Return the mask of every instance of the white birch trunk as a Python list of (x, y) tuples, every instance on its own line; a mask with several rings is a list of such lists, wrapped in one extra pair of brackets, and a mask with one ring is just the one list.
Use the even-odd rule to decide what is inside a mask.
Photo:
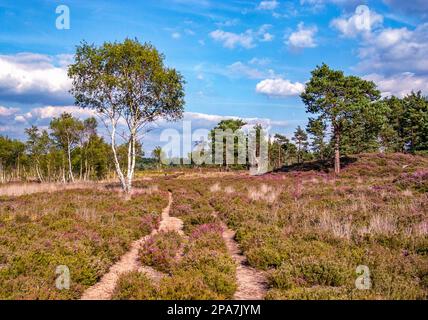
[(125, 192), (128, 192), (127, 182), (126, 181), (120, 166), (117, 155), (115, 142), (116, 128), (116, 123), (112, 118), (111, 142), (111, 145), (113, 154), (113, 158), (116, 171), (117, 174), (121, 183), (122, 187)]

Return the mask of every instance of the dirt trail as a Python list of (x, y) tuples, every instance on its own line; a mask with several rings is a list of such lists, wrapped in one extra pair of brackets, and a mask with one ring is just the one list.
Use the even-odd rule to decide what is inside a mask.
[(150, 278), (157, 281), (164, 275), (150, 267), (145, 266), (141, 266), (138, 257), (139, 250), (143, 243), (160, 231), (176, 231), (183, 235), (182, 227), (183, 223), (180, 219), (174, 218), (169, 216), (170, 209), (172, 204), (172, 193), (169, 191), (169, 199), (168, 206), (162, 210), (161, 222), (158, 230), (153, 230), (151, 234), (133, 242), (131, 245), (130, 250), (121, 257), (119, 261), (114, 264), (107, 273), (103, 276), (99, 282), (85, 291), (80, 300), (110, 300), (118, 280), (121, 274), (132, 271), (139, 271), (145, 273)]
[(238, 244), (234, 239), (235, 237), (235, 232), (227, 227), (223, 222), (222, 224), (223, 230), (223, 238), (230, 254), (237, 264), (237, 275), (236, 273), (238, 287), (233, 297), (234, 300), (259, 300), (264, 299), (267, 291), (267, 282), (265, 274), (261, 271), (259, 271), (249, 266), (246, 257), (242, 254)]

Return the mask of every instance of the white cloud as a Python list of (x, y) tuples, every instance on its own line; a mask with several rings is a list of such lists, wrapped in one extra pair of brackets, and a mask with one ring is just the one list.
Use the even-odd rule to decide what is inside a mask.
[(19, 109), (17, 108), (10, 108), (2, 106), (0, 106), (0, 116), (5, 117), (13, 115), (19, 112)]
[(301, 83), (297, 82), (291, 82), (290, 80), (279, 78), (274, 79), (266, 79), (260, 82), (256, 86), (256, 92), (270, 96), (284, 97), (289, 96), (296, 96), (300, 94), (305, 89), (305, 85)]
[(266, 76), (265, 75), (265, 74), (257, 69), (249, 66), (245, 64), (240, 61), (238, 61), (228, 66), (227, 68), (232, 77), (244, 77), (252, 79), (260, 79)]
[(254, 47), (254, 39), (251, 30), (248, 30), (244, 33), (237, 34), (230, 32), (226, 32), (222, 30), (216, 30), (212, 32), (211, 31), (210, 35), (215, 41), (222, 42), (224, 47), (232, 49), (237, 46), (241, 46), (247, 49)]
[(270, 59), (268, 58), (257, 58), (256, 57), (252, 58), (249, 62), (249, 64), (255, 65), (259, 65), (262, 66), (266, 65), (270, 63)]
[(17, 122), (23, 123), (27, 122), (27, 119), (22, 115), (19, 115), (15, 116), (14, 120)]
[(224, 27), (230, 27), (235, 26), (239, 23), (239, 19), (231, 19), (222, 21), (216, 23), (217, 26), (221, 28)]
[(298, 30), (292, 33), (291, 34), (288, 38), (287, 44), (292, 48), (297, 49), (308, 48), (312, 48), (317, 46), (316, 41), (315, 43), (314, 37), (317, 32), (318, 31), (316, 26), (306, 27), (305, 27), (303, 22), (298, 23)]
[(35, 108), (30, 111), (31, 116), (40, 119), (49, 119), (54, 117), (58, 117), (65, 112), (70, 113), (74, 116), (80, 118), (90, 117), (95, 115), (95, 111), (89, 109), (85, 109), (75, 106), (44, 106), (46, 107)]
[(359, 69), (365, 71), (386, 73), (391, 74), (405, 72), (412, 72), (416, 74), (426, 74), (428, 71), (428, 23), (424, 23), (412, 30), (405, 28), (387, 28), (371, 35), (365, 39), (359, 51), (359, 56), (361, 60), (358, 66)]
[(365, 75), (364, 79), (372, 81), (376, 83), (383, 96), (389, 96), (394, 95), (400, 97), (404, 97), (412, 91), (421, 91), (426, 94), (428, 94), (428, 76), (418, 76), (413, 73), (407, 72), (403, 72), (405, 73), (396, 74), (389, 77), (374, 73), (374, 74)]
[(265, 0), (260, 2), (257, 8), (260, 10), (272, 10), (276, 9), (279, 5), (279, 2), (275, 0), (270, 0), (272, 1)]
[(267, 31), (273, 26), (269, 24), (265, 24), (261, 26), (257, 32), (257, 36), (261, 37), (260, 38), (260, 41), (265, 42), (269, 42), (273, 40), (274, 36)]
[(258, 30), (254, 31), (251, 29), (247, 29), (244, 33), (239, 33), (227, 32), (219, 29), (214, 31), (210, 33), (210, 37), (216, 41), (221, 42), (225, 48), (233, 49), (238, 46), (248, 49), (252, 48), (256, 46), (255, 41), (265, 42), (272, 41), (274, 36), (267, 31), (273, 26), (265, 23)]
[(22, 123), (30, 123), (34, 124), (41, 123), (45, 123), (55, 117), (59, 117), (62, 113), (67, 112), (80, 119), (84, 119), (96, 115), (95, 111), (89, 109), (85, 109), (75, 106), (46, 106), (42, 107), (34, 108), (27, 112), (23, 114), (16, 114), (15, 121)]
[(367, 6), (358, 6), (356, 9), (354, 14), (348, 18), (344, 17), (333, 19), (330, 24), (330, 25), (338, 30), (346, 37), (356, 37), (360, 33), (367, 33), (371, 32), (374, 27), (381, 25), (383, 21), (383, 17), (375, 12), (370, 10)]
[[(70, 102), (71, 96), (67, 93), (71, 86), (71, 81), (67, 75), (66, 66), (70, 59), (69, 55), (61, 55), (54, 57), (31, 53), (21, 53), (14, 55), (0, 55), (0, 95), (3, 99), (8, 101), (27, 102), (35, 103), (36, 102), (46, 103), (53, 102)], [(58, 65), (54, 65), (55, 61)]]

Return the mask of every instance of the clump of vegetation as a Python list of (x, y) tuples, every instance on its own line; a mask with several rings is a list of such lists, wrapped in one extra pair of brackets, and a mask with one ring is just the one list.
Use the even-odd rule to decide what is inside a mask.
[(139, 253), (140, 260), (143, 265), (151, 266), (160, 271), (165, 272), (170, 272), (175, 265), (176, 257), (179, 252), (181, 246), (182, 240), (180, 235), (177, 232), (172, 231), (168, 232), (161, 232), (154, 235), (145, 241)]
[(112, 297), (113, 300), (153, 300), (157, 298), (157, 291), (149, 279), (143, 273), (137, 272), (130, 272), (121, 276), (118, 282)]
[(421, 170), (411, 173), (406, 173), (402, 174), (394, 181), (400, 188), (405, 189), (412, 189), (421, 192), (428, 192), (428, 170)]

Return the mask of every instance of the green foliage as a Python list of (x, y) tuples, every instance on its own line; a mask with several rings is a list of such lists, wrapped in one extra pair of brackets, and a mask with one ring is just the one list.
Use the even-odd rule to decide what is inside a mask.
[(0, 182), (5, 182), (9, 179), (6, 178), (13, 178), (11, 175), (7, 177), (8, 173), (11, 173), (14, 169), (18, 169), (21, 164), (25, 161), (25, 144), (17, 140), (10, 139), (7, 137), (0, 136)]
[(299, 125), (296, 130), (292, 139), (295, 143), (297, 146), (297, 162), (300, 163), (303, 157), (307, 152), (308, 142), (307, 140), (308, 138), (306, 133)]
[[(223, 159), (223, 166), (228, 168), (231, 163), (227, 163), (227, 154), (230, 154), (233, 158), (233, 162), (232, 166), (237, 164), (238, 156), (239, 152), (244, 148), (246, 149), (246, 137), (244, 133), (241, 129), (246, 124), (243, 120), (239, 119), (229, 119), (220, 121), (210, 132), (209, 136), (211, 140), (211, 145), (210, 149), (212, 153), (212, 159), (209, 163), (215, 163), (216, 157), (216, 153), (222, 154), (220, 160)], [(223, 149), (222, 153), (216, 149), (222, 147)], [(232, 139), (232, 144), (227, 142)]]
[[(356, 130), (364, 133), (364, 129), (375, 123), (378, 117), (371, 117), (372, 114), (376, 113), (377, 107), (373, 102), (380, 98), (380, 93), (373, 82), (363, 80), (354, 76), (345, 76), (342, 71), (331, 70), (326, 64), (323, 64), (311, 72), (312, 76), (310, 80), (306, 85), (305, 90), (301, 95), (302, 100), (307, 108), (307, 112), (318, 115), (317, 121), (326, 122), (331, 127), (332, 133), (332, 139), (336, 153), (336, 172), (340, 172), (339, 151), (344, 145), (341, 139), (345, 138), (344, 143), (349, 145), (355, 141), (347, 141), (345, 133)], [(375, 125), (370, 132), (369, 138), (376, 138), (377, 136), (375, 129), (381, 125)], [(348, 138), (353, 136), (351, 133)]]
[(328, 144), (326, 142), (326, 132), (327, 128), (326, 124), (322, 121), (318, 119), (309, 118), (309, 120), (306, 131), (312, 136), (311, 149), (315, 156), (319, 160), (324, 160), (330, 157), (331, 151)]
[(143, 273), (139, 272), (130, 272), (120, 277), (115, 289), (112, 299), (115, 300), (152, 300), (157, 298), (157, 294), (156, 289), (151, 282)]

